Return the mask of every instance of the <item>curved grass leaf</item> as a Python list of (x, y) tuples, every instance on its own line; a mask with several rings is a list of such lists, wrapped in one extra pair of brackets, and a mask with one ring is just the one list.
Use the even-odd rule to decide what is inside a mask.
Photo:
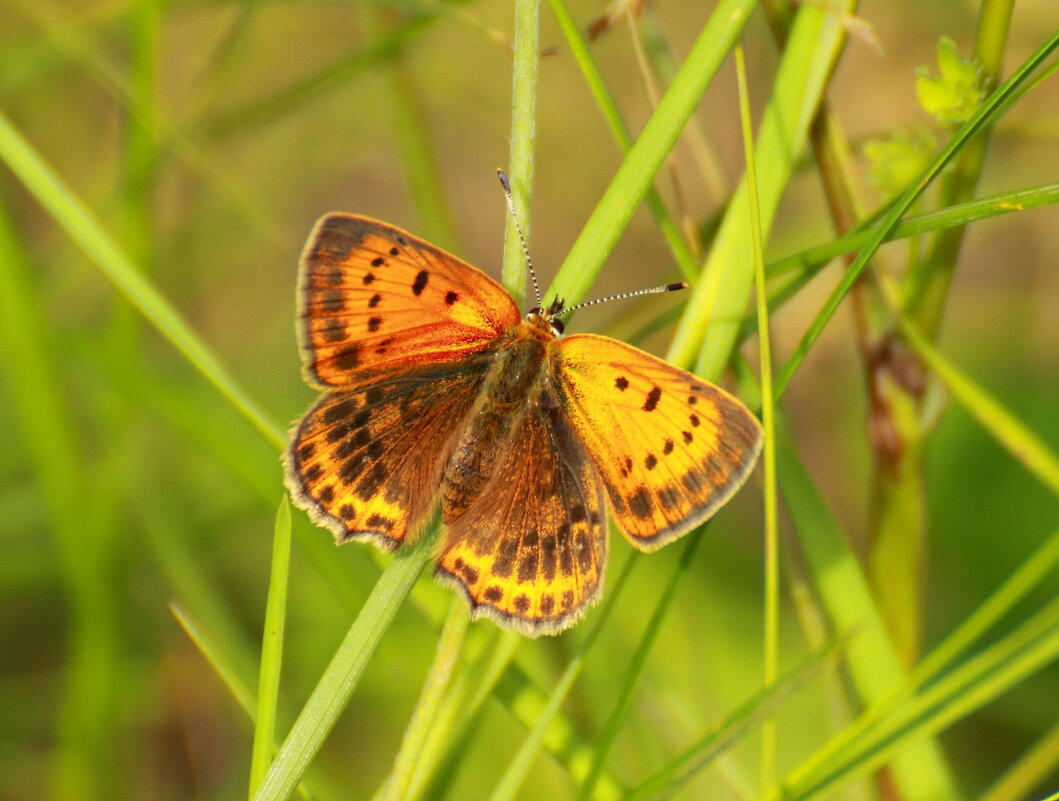
[(570, 250), (545, 297), (562, 297), (571, 304), (582, 300), (614, 246), (642, 201), (664, 161), (740, 33), (750, 13), (756, 5), (756, 0), (720, 0), (695, 42), (685, 61), (619, 168)]

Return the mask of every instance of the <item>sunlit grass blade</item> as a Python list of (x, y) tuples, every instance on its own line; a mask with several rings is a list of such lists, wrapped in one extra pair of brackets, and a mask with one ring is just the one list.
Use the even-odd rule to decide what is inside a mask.
[[(515, 756), (511, 760), (490, 796), (488, 801), (509, 801), (516, 798), (533, 762), (539, 754), (545, 735), (583, 668), (586, 655), (605, 626), (613, 609), (613, 604), (607, 604), (600, 609), (587, 636), (581, 643), (549, 695), (546, 705), (531, 728)], [(610, 589), (612, 595), (617, 593), (628, 577), (635, 560), (631, 555), (626, 561), (619, 576)]]
[(671, 797), (717, 758), (765, 721), (794, 693), (819, 674), (837, 650), (834, 645), (821, 652), (810, 654), (761, 691), (734, 709), (718, 727), (687, 747), (663, 768), (648, 779), (630, 790), (623, 801), (644, 801)]
[(489, 642), (476, 659), (472, 659), (471, 647), (466, 648), (462, 668), (453, 680), (449, 691), (443, 700), (434, 724), (429, 733), (407, 793), (408, 799), (427, 798), (444, 798), (461, 762), (473, 745), (473, 741), (478, 732), (485, 701), (492, 696), (501, 676), (511, 663), (517, 649), (524, 639), (519, 632), (496, 630)]
[(792, 782), (819, 769), (886, 716), (898, 710), (900, 706), (956, 663), (957, 659), (978, 643), (986, 632), (992, 628), (1035, 588), (1059, 563), (1059, 530), (1057, 530), (1014, 571), (1010, 577), (940, 643), (910, 672), (902, 685), (873, 705), (799, 767), (790, 777)]
[(545, 297), (562, 297), (572, 304), (582, 300), (652, 183), (655, 176), (674, 145), (686, 121), (694, 111), (756, 4), (756, 0), (720, 0), (698, 36), (685, 61), (624, 160), (567, 255)]
[(381, 577), (358, 615), (299, 715), (255, 796), (253, 801), (284, 801), (298, 783), (333, 727), (356, 687), (363, 671), (397, 610), (401, 606), (430, 557), (439, 526), (435, 521), (430, 531), (424, 534), (416, 545), (398, 556)]
[(1005, 103), (1010, 97), (1050, 55), (1059, 44), (1059, 31), (1048, 39), (999, 87), (993, 92), (972, 116), (958, 130), (916, 182), (903, 193), (840, 280), (779, 373), (776, 384), (777, 397), (781, 396), (791, 378), (834, 312), (878, 248), (894, 229), (901, 218), (916, 200), (967, 142), (981, 130), (995, 121), (1005, 108)]
[[(856, 693), (865, 708), (886, 700), (903, 684), (905, 675), (877, 608), (861, 566), (845, 535), (791, 447), (782, 440), (777, 455), (779, 485), (799, 539), (806, 565), (822, 604), (836, 632), (849, 637), (845, 661)], [(933, 744), (925, 742), (903, 754), (893, 767), (896, 783), (910, 798), (925, 799), (949, 797), (953, 784), (943, 757)]]
[(439, 638), (435, 658), (421, 692), (420, 697), (406, 731), (382, 796), (384, 801), (402, 801), (409, 797), (409, 790), (427, 739), (452, 675), (454, 667), (460, 655), (470, 618), (465, 599), (454, 594), (450, 601), (449, 611)]
[[(884, 242), (894, 241), (1011, 213), (1026, 210), (1059, 202), (1059, 183), (1048, 184), (989, 195), (938, 210), (908, 217), (886, 235)], [(863, 249), (877, 232), (878, 226), (859, 229), (825, 243), (773, 261), (766, 265), (766, 274), (771, 278), (795, 272), (801, 277), (811, 277), (832, 260), (842, 255)]]
[[(767, 233), (807, 136), (808, 127), (823, 96), (831, 71), (846, 38), (837, 16), (852, 7), (850, 0), (830, 4), (826, 10), (814, 4), (800, 4), (783, 52), (768, 105), (763, 113), (756, 142), (756, 158), (761, 223)], [(745, 176), (729, 201), (726, 212), (669, 351), (669, 359), (681, 365), (695, 364), (695, 372), (708, 379), (721, 373), (734, 346), (739, 324), (749, 301), (753, 278), (753, 245), (746, 194), (747, 184)]]
[[(778, 510), (776, 490), (776, 449), (772, 384), (772, 367), (768, 309), (764, 267), (763, 236), (754, 150), (744, 51), (740, 43), (735, 50), (741, 123), (746, 171), (757, 311), (761, 397), (761, 416), (763, 429), (764, 513), (764, 537), (765, 547), (763, 679), (765, 685), (771, 685), (777, 680), (779, 656), (779, 565)], [(761, 785), (767, 787), (772, 783), (775, 767), (777, 734), (774, 721), (766, 719), (762, 725)]]
[[(570, 776), (576, 784), (583, 780), (593, 759), (594, 747), (580, 732), (571, 719), (560, 712), (556, 713), (544, 728), (540, 744)], [(540, 689), (536, 682), (516, 664), (500, 675), (493, 694), (529, 732), (541, 721), (552, 697)], [(625, 792), (622, 783), (608, 771), (604, 770), (597, 782), (593, 798), (597, 801), (614, 801), (624, 797)], [(432, 795), (431, 800), (436, 801), (440, 796)], [(631, 571), (631, 564), (625, 567)]]
[(227, 398), (260, 433), (278, 449), (284, 447), (286, 439), (282, 431), (232, 377), (211, 350), (192, 330), (180, 314), (137, 269), (104, 231), (95, 216), (49, 167), (4, 115), (0, 113), (0, 156), (20, 179), (28, 190), (106, 276), (151, 323)]
[[(583, 34), (571, 14), (564, 0), (549, 0), (552, 11), (558, 22), (572, 54), (577, 62), (583, 77), (622, 152), (627, 154), (633, 143), (633, 138), (613, 96), (605, 82)], [(656, 189), (652, 185), (644, 198), (685, 279), (693, 281), (698, 272), (698, 263)]]
[(884, 763), (900, 750), (920, 738), (937, 733), (992, 701), (1059, 657), (1059, 601), (1052, 601), (995, 643), (954, 669), (910, 703), (902, 706), (835, 757), (821, 764), (820, 769), (801, 780), (788, 782), (769, 797), (798, 801), (814, 797), (823, 791), (846, 782)]
[(274, 750), (275, 726), (281, 672), (291, 544), (291, 520), (289, 504), (285, 495), (278, 508), (274, 530), (271, 573), (265, 610), (264, 627), (260, 663), (257, 708), (252, 749), (249, 789), (249, 797), (253, 798), (267, 771)]
[(682, 580), (689, 571), (694, 555), (708, 527), (703, 526), (689, 535), (674, 571), (659, 597), (648, 621), (617, 687), (615, 702), (608, 716), (595, 746), (588, 774), (582, 783), (578, 797), (579, 801), (587, 801), (592, 798), (608, 757), (630, 711), (636, 686), (646, 664), (651, 648), (656, 640)]

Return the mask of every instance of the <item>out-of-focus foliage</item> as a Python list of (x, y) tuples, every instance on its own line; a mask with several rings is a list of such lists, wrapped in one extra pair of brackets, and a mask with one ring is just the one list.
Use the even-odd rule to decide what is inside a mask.
[[(403, 226), (498, 276), (506, 208), (493, 171), (506, 163), (511, 122), (511, 1), (283, 3), (139, 0), (0, 0), (0, 112), (92, 213), (105, 233), (178, 311), (280, 433), (315, 397), (300, 377), (293, 316), (297, 256), (315, 219), (332, 209), (362, 213)], [(0, 801), (246, 799), (253, 731), (242, 706), (254, 697), (281, 472), (276, 448), (131, 306), (6, 166), (0, 165), (0, 725)], [(924, 654), (960, 624), (1059, 527), (1057, 499), (933, 380), (900, 361), (901, 348), (861, 349), (858, 311), (847, 299), (791, 382), (780, 408), (790, 442), (814, 487), (797, 510), (850, 558), (823, 578), (802, 571), (801, 532), (783, 515), (784, 586), (781, 673), (832, 647), (840, 664), (810, 671), (807, 683), (770, 701), (778, 732), (777, 779), (783, 779), (849, 723), (860, 701), (843, 649), (867, 624), (836, 632), (822, 600), (868, 550), (879, 449), (866, 366), (883, 366), (907, 386), (922, 387), (924, 563), (907, 581), (921, 590)], [(616, 797), (662, 771), (762, 691), (761, 489), (757, 477), (713, 522), (678, 583), (618, 726), (596, 797)], [(899, 193), (984, 98), (972, 52), (979, 2), (908, 1), (863, 3), (842, 30), (871, 29), (846, 43), (825, 95), (852, 153), (858, 201), (865, 216)], [(1015, 414), (1044, 446), (1059, 450), (1058, 213), (1051, 205), (971, 223), (952, 267), (938, 349)], [(623, 159), (548, 3), (542, 3), (536, 157), (530, 247), (543, 284), (550, 280)], [(321, 799), (369, 798), (386, 779), (429, 668), (451, 595), (424, 574), (384, 635), (306, 784)], [(577, 785), (625, 687), (623, 675), (659, 599), (680, 567), (681, 544), (638, 558), (518, 796), (529, 800), (577, 797)], [(1050, 663), (946, 726), (934, 739), (964, 797), (1040, 798), (1059, 784), (1055, 748), (1059, 671)], [(333, 541), (296, 510), (276, 732), (282, 739), (392, 556)], [(600, 612), (564, 636), (523, 642), (450, 763), (418, 788), (451, 798), (487, 798)], [(693, 44), (715, 4), (568, 2), (581, 31), (612, 9), (627, 10), (589, 45), (634, 136)], [(654, 185), (681, 232), (710, 231), (692, 250), (706, 255), (743, 166), (734, 76), (722, 69)], [(1055, 77), (1019, 97), (992, 128), (978, 196), (1059, 181)], [(785, 190), (765, 248), (767, 262), (835, 239), (835, 224), (821, 191), (819, 150), (806, 147)], [(636, 214), (591, 292), (595, 296), (681, 279), (651, 213)], [(681, 294), (585, 309), (569, 330), (652, 335), (638, 344), (662, 355)], [(756, 798), (760, 747), (752, 731), (688, 781), (679, 798)], [(837, 260), (770, 317), (777, 364), (787, 358), (845, 266)], [(744, 31), (754, 118), (759, 123), (785, 56), (759, 8)], [(1059, 25), (1054, 0), (1026, 0), (1015, 5), (1001, 81)], [(506, 643), (489, 621), (471, 624), (453, 682), (468, 705)], [(1054, 568), (971, 652), (978, 653), (1048, 605), (1059, 590)], [(871, 266), (902, 277), (924, 261), (926, 235), (884, 246)], [(207, 660), (169, 611), (176, 601), (225, 669)], [(820, 797), (889, 798), (870, 778)], [(607, 598), (631, 547), (612, 534)], [(797, 2), (795, 13), (826, 14), (828, 3)], [(934, 211), (935, 193), (926, 194), (915, 211)], [(921, 133), (925, 108), (939, 127)], [(868, 303), (867, 319), (890, 319)], [(639, 63), (653, 65), (646, 89)], [(936, 76), (915, 69), (937, 60)]]

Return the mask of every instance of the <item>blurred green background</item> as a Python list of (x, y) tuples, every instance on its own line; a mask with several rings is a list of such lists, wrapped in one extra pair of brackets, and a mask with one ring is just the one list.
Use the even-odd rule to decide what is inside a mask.
[[(313, 222), (326, 211), (347, 210), (400, 224), (498, 276), (505, 208), (493, 170), (508, 161), (512, 8), (508, 2), (247, 2), (214, 0), (0, 0), (0, 109), (92, 211), (128, 256), (175, 305), (271, 418), (285, 424), (299, 416), (315, 394), (301, 382), (293, 328), (295, 261)], [(177, 601), (230, 649), (234, 665), (253, 685), (281, 475), (276, 451), (141, 318), (6, 169), (0, 169), (5, 294), (0, 406), (0, 799), (221, 799), (245, 797), (252, 726), (166, 606)], [(762, 607), (761, 475), (711, 525), (652, 650), (609, 766), (621, 780), (634, 784), (761, 687)], [(1048, 206), (970, 225), (947, 306), (940, 348), (1054, 448), (1059, 448), (1059, 211)], [(926, 446), (927, 541), (922, 586), (924, 650), (964, 619), (1057, 525), (1059, 502), (956, 406), (948, 404)], [(973, 39), (979, 4), (969, 1), (863, 2), (827, 97), (853, 143), (926, 130), (940, 143), (948, 139), (916, 102), (916, 66), (935, 68), (938, 38), (949, 35), (966, 55)], [(542, 281), (548, 282), (622, 159), (549, 12), (544, 7), (531, 247)], [(847, 308), (828, 327), (782, 401), (796, 449), (857, 550), (864, 549), (870, 514), (872, 455), (866, 433), (864, 379)], [(333, 798), (367, 798), (386, 777), (429, 664), (448, 595), (423, 576), (417, 602), (401, 608), (320, 759)], [(359, 544), (337, 548), (297, 510), (279, 731), (285, 731), (374, 583), (384, 560)], [(965, 798), (977, 797), (1059, 720), (1059, 672), (1052, 664), (939, 736)], [(735, 75), (727, 62), (672, 159), (680, 191), (664, 169), (655, 184), (691, 228), (713, 219), (743, 169)], [(609, 714), (621, 674), (680, 555), (675, 546), (640, 560), (563, 713), (590, 740)], [(994, 133), (978, 195), (1035, 186), (1059, 176), (1059, 94), (1053, 77), (1022, 99)], [(489, 701), (448, 797), (484, 798), (526, 731), (505, 705)], [(785, 193), (766, 251), (770, 260), (834, 237), (817, 175), (806, 159)], [(639, 213), (612, 255), (592, 295), (641, 288), (678, 275), (649, 214)], [(821, 679), (783, 703), (777, 717), (780, 773), (801, 761), (836, 728), (827, 715), (833, 687)], [(592, 43), (592, 51), (634, 132), (652, 109), (627, 26), (621, 20)], [(751, 735), (681, 791), (685, 798), (746, 798), (759, 742)], [(647, 39), (662, 37), (679, 63), (708, 14), (705, 4), (663, 0), (650, 4), (641, 23)], [(789, 354), (839, 274), (836, 262), (771, 319), (778, 363)], [(1005, 62), (1009, 71), (1059, 25), (1055, 0), (1025, 0), (1014, 9)], [(571, 328), (628, 336), (681, 300), (671, 297), (586, 310)], [(519, 662), (547, 690), (586, 633), (589, 621), (562, 637), (522, 643)], [(778, 53), (760, 12), (745, 31), (754, 114), (768, 95)], [(525, 798), (573, 798), (569, 776), (548, 755), (537, 760)], [(781, 627), (785, 666), (809, 649), (787, 595)], [(1059, 784), (1059, 745), (1053, 744), (1031, 790), (1040, 798)], [(576, 0), (570, 10), (582, 27), (606, 12), (605, 4)], [(1059, 590), (1054, 574), (1023, 605), (1035, 609)], [(611, 536), (611, 578), (631, 552), (620, 537)], [(908, 241), (882, 251), (894, 266), (908, 260)], [(476, 622), (471, 635), (488, 642), (494, 624)], [(664, 354), (664, 329), (641, 344)], [(868, 798), (867, 783), (833, 796)], [(870, 209), (886, 197), (865, 182)]]

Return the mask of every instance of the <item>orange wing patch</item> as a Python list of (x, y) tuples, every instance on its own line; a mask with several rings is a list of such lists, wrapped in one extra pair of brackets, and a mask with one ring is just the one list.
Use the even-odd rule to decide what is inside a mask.
[(761, 447), (761, 425), (743, 404), (716, 386), (633, 347), (608, 338), (578, 334), (553, 343), (553, 363), (563, 407), (603, 481), (615, 517), (633, 544), (643, 550), (654, 550), (708, 519), (747, 480)]
[(315, 385), (344, 386), (358, 370), (458, 361), (488, 346), (521, 316), (509, 293), (478, 269), (396, 227), (365, 217), (336, 213), (321, 218), (311, 235), (302, 256), (299, 283), (299, 335), (306, 378)]
[(529, 411), (497, 451), (502, 454), (487, 484), (466, 508), (446, 498), (443, 517), (447, 526), (436, 571), (437, 578), (460, 589), (470, 602), (473, 617), (488, 616), (503, 625), (516, 628), (530, 636), (561, 631), (574, 623), (599, 596), (606, 555), (606, 517), (600, 482), (586, 453), (558, 409), (558, 401), (554, 399)]
[(390, 374), (344, 390), (324, 394), (298, 425), (285, 456), (286, 484), (298, 506), (306, 510), (315, 522), (332, 530), (339, 544), (352, 540), (369, 540), (387, 551), (417, 535), (437, 503), (443, 470), (449, 460), (460, 430), (459, 421), (465, 419), (473, 403), (482, 374), (473, 361), (456, 369), (444, 366)]

